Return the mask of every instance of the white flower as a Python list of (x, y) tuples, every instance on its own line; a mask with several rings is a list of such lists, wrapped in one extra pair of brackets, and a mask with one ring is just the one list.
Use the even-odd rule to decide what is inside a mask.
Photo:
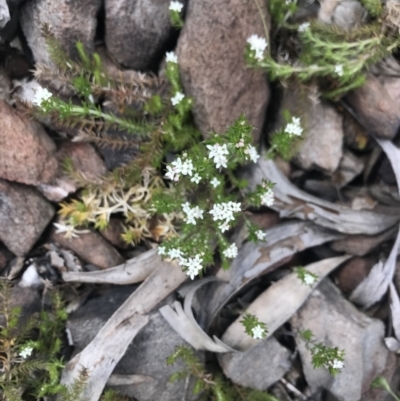
[(342, 369), (344, 366), (343, 362), (337, 359), (335, 359), (329, 363), (333, 369)]
[(182, 9), (184, 5), (178, 1), (171, 1), (169, 5), (169, 10), (174, 11), (181, 12)]
[(234, 220), (234, 213), (241, 212), (241, 203), (236, 203), (231, 201), (229, 202), (224, 202), (219, 204), (215, 204), (209, 213), (213, 216), (213, 221), (221, 221), (223, 222), (218, 226), (222, 233), (226, 231), (230, 228), (229, 222)]
[(304, 283), (308, 285), (313, 285), (316, 280), (316, 278), (311, 274), (307, 272), (306, 272), (304, 276)]
[(261, 326), (262, 325), (258, 325), (251, 329), (253, 334), (253, 338), (256, 339), (262, 339), (264, 337), (265, 331)]
[(300, 118), (292, 117), (292, 122), (287, 124), (285, 131), (286, 133), (292, 135), (299, 136), (302, 134), (303, 130), (303, 129), (300, 124)]
[(51, 98), (52, 97), (52, 93), (50, 92), (45, 88), (40, 88), (36, 90), (35, 95), (33, 102), (36, 106), (40, 107), (43, 102)]
[(191, 208), (189, 202), (184, 203), (186, 204), (182, 204), (183, 212), (186, 213), (186, 217), (183, 219), (189, 224), (197, 225), (196, 224), (196, 219), (203, 219), (203, 215), (204, 211), (202, 210), (197, 206)]
[(235, 258), (238, 254), (238, 249), (236, 245), (237, 244), (231, 244), (227, 249), (223, 251), (223, 255), (228, 258)]
[(265, 234), (262, 230), (257, 230), (259, 231), (255, 231), (257, 232), (255, 233), (258, 240), (264, 240), (266, 236), (266, 232)]
[(215, 145), (207, 145), (207, 148), (210, 150), (209, 154), (209, 158), (212, 159), (215, 164), (217, 169), (221, 167), (227, 168), (227, 157), (225, 157), (229, 154), (228, 149), (226, 144), (222, 145), (218, 144), (213, 144)]
[(33, 351), (33, 347), (29, 346), (26, 347), (25, 346), (19, 354), (23, 359), (27, 359), (31, 355)]
[(168, 257), (171, 259), (176, 259), (181, 260), (182, 258), (182, 254), (180, 250), (176, 248), (175, 248), (168, 250)]
[(255, 147), (251, 145), (249, 145), (244, 151), (254, 163), (256, 163), (260, 156), (257, 151)]
[(250, 49), (254, 51), (255, 51), (255, 58), (258, 60), (262, 60), (264, 56), (264, 52), (268, 45), (265, 39), (255, 34), (253, 34), (247, 39), (247, 43), (251, 44), (250, 45)]
[(191, 180), (189, 181), (194, 182), (197, 184), (200, 182), (201, 178), (201, 177), (197, 172), (191, 179)]
[(185, 95), (183, 93), (179, 92), (177, 92), (174, 97), (171, 98), (171, 101), (172, 105), (176, 106), (178, 104), (184, 99)]
[(310, 24), (309, 22), (305, 22), (301, 24), (298, 28), (298, 32), (303, 32), (307, 30), (309, 28)]
[(72, 225), (61, 222), (59, 223), (53, 223), (53, 224), (57, 229), (55, 232), (55, 234), (65, 233), (65, 238), (77, 238), (79, 234), (83, 234), (91, 232), (88, 230), (78, 230)]
[(166, 250), (164, 246), (159, 246), (157, 252), (160, 256), (161, 254), (161, 256), (166, 254)]
[(336, 65), (334, 70), (335, 72), (338, 76), (342, 76), (343, 74), (343, 65)]
[(185, 159), (184, 161), (179, 157), (169, 165), (167, 165), (167, 172), (165, 175), (165, 177), (170, 179), (174, 181), (179, 181), (180, 175), (180, 174), (184, 175), (188, 175), (192, 176), (194, 167), (191, 159)]
[(270, 207), (273, 205), (274, 201), (274, 194), (272, 190), (273, 189), (268, 188), (265, 193), (261, 196), (261, 205), (268, 206), (266, 207)]
[(193, 258), (188, 258), (187, 260), (181, 261), (181, 265), (188, 268), (187, 269), (186, 274), (193, 280), (195, 276), (199, 274), (199, 273), (203, 268), (202, 264), (203, 260), (203, 259), (200, 254), (196, 254)]
[(166, 62), (177, 63), (178, 63), (178, 60), (176, 54), (173, 52), (167, 52), (166, 55)]
[(210, 181), (210, 184), (215, 188), (220, 185), (221, 182), (215, 177)]

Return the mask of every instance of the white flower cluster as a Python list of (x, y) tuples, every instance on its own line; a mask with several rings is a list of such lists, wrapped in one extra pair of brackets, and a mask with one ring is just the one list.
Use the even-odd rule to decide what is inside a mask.
[(271, 188), (267, 188), (266, 190), (261, 197), (261, 205), (268, 206), (266, 207), (270, 207), (273, 205), (274, 201), (274, 194)]
[(175, 106), (181, 102), (185, 97), (184, 93), (178, 92), (171, 98), (171, 102), (173, 106)]
[(183, 11), (182, 10), (184, 5), (181, 2), (177, 1), (171, 1), (169, 5), (169, 10), (179, 12)]
[(167, 253), (166, 249), (162, 246), (158, 246), (158, 255), (166, 256), (172, 260), (177, 260), (180, 266), (187, 268), (186, 274), (193, 280), (199, 273), (203, 269), (202, 262), (203, 264), (203, 259), (201, 254), (197, 254), (193, 257), (189, 257), (187, 258), (183, 257), (181, 250), (177, 248), (170, 249)]
[(176, 54), (173, 52), (167, 52), (166, 55), (166, 62), (177, 63), (178, 63), (178, 60)]
[(254, 51), (255, 51), (255, 58), (260, 61), (262, 60), (264, 56), (264, 52), (268, 45), (265, 39), (255, 34), (253, 34), (247, 39), (247, 43), (251, 44), (250, 45), (250, 49)]
[(329, 362), (329, 365), (334, 369), (342, 369), (344, 367), (344, 363), (340, 360), (338, 359), (334, 359), (334, 360)]
[(300, 124), (300, 118), (292, 117), (292, 121), (289, 123), (287, 125), (284, 131), (288, 134), (290, 135), (299, 136), (302, 134), (303, 130), (303, 129)]
[(334, 70), (337, 75), (341, 77), (342, 75), (343, 77), (343, 65), (336, 65)]
[(183, 160), (179, 157), (169, 165), (167, 165), (167, 172), (165, 175), (166, 178), (168, 178), (173, 181), (179, 181), (180, 176), (181, 175), (179, 174), (192, 176), (194, 168), (193, 163), (191, 159), (187, 159)]
[(19, 354), (23, 359), (27, 359), (31, 355), (33, 351), (33, 347), (29, 346), (27, 346), (23, 348)]
[(41, 107), (42, 103), (52, 97), (52, 93), (50, 92), (45, 88), (38, 88), (35, 93), (35, 97), (33, 101), (33, 104), (39, 107)]
[(189, 202), (185, 202), (187, 203), (182, 204), (183, 211), (186, 215), (187, 216), (183, 219), (186, 223), (196, 225), (196, 219), (203, 219), (203, 215), (204, 211), (202, 210), (197, 206), (191, 208)]
[(310, 27), (310, 23), (309, 22), (305, 22), (301, 24), (300, 24), (298, 28), (298, 32), (304, 32)]
[(309, 272), (305, 272), (304, 276), (303, 281), (305, 284), (310, 285), (314, 284), (316, 280), (316, 277), (310, 273)]
[(258, 325), (251, 329), (252, 333), (252, 335), (254, 339), (263, 339), (265, 332), (261, 325)]
[(237, 244), (231, 244), (228, 248), (224, 250), (223, 255), (227, 258), (232, 258), (232, 259), (237, 257), (238, 253), (238, 249), (236, 245)]
[(251, 145), (250, 145), (245, 149), (244, 153), (248, 155), (248, 157), (254, 162), (252, 163), (257, 163), (257, 161), (260, 157), (260, 156), (257, 151), (255, 147)]
[(229, 154), (228, 149), (226, 144), (222, 145), (218, 144), (213, 144), (215, 145), (207, 145), (207, 148), (210, 150), (209, 154), (209, 158), (212, 159), (215, 164), (217, 169), (221, 167), (227, 168), (227, 157), (225, 157)]
[(229, 223), (234, 220), (234, 213), (241, 212), (241, 202), (236, 203), (231, 201), (230, 202), (216, 203), (213, 207), (209, 213), (213, 216), (213, 221), (222, 221), (222, 223), (218, 226), (222, 233), (229, 229)]
[(255, 231), (257, 232), (255, 233), (258, 240), (260, 240), (260, 241), (265, 239), (266, 235), (266, 233), (265, 233), (261, 230), (257, 230), (259, 231)]

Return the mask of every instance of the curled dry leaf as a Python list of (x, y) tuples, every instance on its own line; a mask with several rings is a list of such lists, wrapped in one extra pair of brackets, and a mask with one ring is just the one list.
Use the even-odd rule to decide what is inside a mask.
[(152, 272), (163, 264), (161, 257), (157, 253), (156, 249), (152, 249), (136, 257), (127, 261), (123, 264), (109, 269), (89, 272), (63, 272), (62, 277), (65, 282), (74, 282), (104, 284), (104, 283), (120, 285), (126, 285), (140, 282), (146, 279)]
[(399, 296), (395, 287), (393, 283), (390, 283), (390, 307), (391, 311), (392, 323), (396, 339), (400, 342), (400, 301)]
[(359, 285), (353, 292), (350, 297), (350, 300), (366, 308), (367, 308), (380, 301), (387, 291), (389, 285), (392, 281), (395, 270), (397, 256), (400, 244), (400, 229), (399, 231), (396, 240), (387, 260), (385, 261), (380, 260), (378, 263), (374, 265), (369, 274)]
[(193, 298), (197, 290), (202, 286), (214, 280), (206, 279), (196, 282), (195, 282), (190, 285), (184, 300), (184, 310), (180, 302), (174, 302), (173, 307), (166, 305), (159, 309), (161, 314), (178, 334), (196, 350), (205, 350), (217, 353), (231, 352), (235, 350), (225, 344), (214, 335), (214, 341), (206, 334), (197, 322), (193, 315), (192, 306)]
[(246, 177), (250, 183), (250, 189), (252, 189), (264, 179), (269, 180), (275, 183), (274, 190), (275, 202), (272, 208), (280, 213), (282, 218), (291, 217), (312, 221), (321, 226), (346, 234), (361, 234), (374, 235), (386, 230), (396, 224), (400, 220), (399, 213), (391, 214), (389, 209), (384, 209), (385, 213), (380, 213), (372, 211), (360, 210), (356, 211), (348, 207), (339, 205), (326, 201), (320, 199), (300, 190), (290, 182), (273, 161), (261, 157), (256, 165), (250, 172), (250, 177)]

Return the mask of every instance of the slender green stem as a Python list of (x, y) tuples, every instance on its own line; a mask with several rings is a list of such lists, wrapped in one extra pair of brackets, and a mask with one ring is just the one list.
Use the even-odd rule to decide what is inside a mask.
[(264, 29), (265, 34), (267, 43), (268, 44), (267, 49), (267, 54), (270, 55), (270, 50), (271, 46), (270, 41), (269, 29), (266, 22), (265, 17), (258, 2), (258, 0), (254, 0), (261, 18)]

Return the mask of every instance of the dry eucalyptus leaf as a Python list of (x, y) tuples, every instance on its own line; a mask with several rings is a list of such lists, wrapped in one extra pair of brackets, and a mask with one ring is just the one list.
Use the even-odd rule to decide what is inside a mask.
[(178, 265), (164, 262), (155, 269), (139, 287), (110, 318), (87, 347), (68, 362), (63, 372), (61, 382), (62, 384), (71, 385), (79, 376), (83, 368), (87, 369), (90, 373), (84, 390), (81, 396), (82, 400), (89, 401), (98, 401), (105, 386), (116, 365), (125, 353), (127, 348), (135, 336), (147, 323), (149, 319), (148, 313), (161, 301), (165, 298), (188, 278)]
[[(305, 269), (311, 273), (315, 274), (318, 278), (313, 285), (306, 285), (298, 278), (297, 273), (293, 272), (272, 285), (265, 291), (247, 308), (246, 312), (255, 315), (260, 321), (265, 323), (268, 329), (267, 338), (271, 336), (280, 327), (300, 308), (312, 292), (324, 278), (327, 275), (341, 264), (350, 258), (350, 256), (341, 256), (323, 260), (306, 266)], [(245, 351), (254, 346), (260, 341), (249, 336), (245, 333), (245, 329), (241, 322), (243, 316), (240, 316), (225, 332), (222, 339), (226, 344), (240, 351)]]
[(90, 272), (63, 272), (62, 277), (65, 282), (69, 282), (94, 283), (98, 284), (103, 283), (122, 285), (127, 285), (143, 281), (157, 268), (163, 265), (163, 262), (156, 249), (154, 249), (143, 253), (139, 256), (129, 260), (123, 264), (109, 269)]
[(299, 189), (289, 181), (285, 175), (281, 172), (273, 161), (261, 157), (256, 165), (249, 172), (244, 178), (248, 178), (250, 185), (250, 189), (254, 189), (257, 184), (261, 183), (262, 179), (269, 180), (276, 184), (274, 185), (275, 202), (272, 208), (280, 213), (280, 217), (289, 217), (312, 221), (321, 226), (346, 234), (361, 234), (374, 235), (386, 230), (394, 225), (399, 221), (400, 217), (399, 213), (393, 213), (393, 209), (384, 209), (385, 213), (363, 210), (356, 211), (350, 208), (322, 200)]

